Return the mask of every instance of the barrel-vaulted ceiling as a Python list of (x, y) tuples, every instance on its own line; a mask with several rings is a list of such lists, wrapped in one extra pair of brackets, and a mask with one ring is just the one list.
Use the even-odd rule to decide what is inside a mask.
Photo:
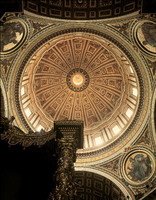
[(132, 13), (141, 9), (141, 0), (36, 0), (24, 0), (24, 9), (30, 12), (40, 15), (55, 18), (63, 19), (82, 20), (103, 19), (112, 17), (116, 17)]

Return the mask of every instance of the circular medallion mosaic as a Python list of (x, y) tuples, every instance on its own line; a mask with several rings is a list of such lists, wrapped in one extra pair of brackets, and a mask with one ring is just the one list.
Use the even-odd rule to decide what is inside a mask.
[(19, 90), (22, 112), (28, 124), (34, 131), (38, 131), (43, 128), (46, 132), (53, 127), (53, 121), (68, 119), (71, 120), (80, 120), (84, 121), (84, 135), (85, 139), (84, 148), (92, 148), (112, 142), (116, 138), (120, 136), (135, 116), (139, 100), (139, 85), (135, 70), (132, 64), (124, 53), (117, 46), (106, 39), (93, 34), (77, 32), (73, 34), (63, 34), (44, 44), (40, 50), (36, 50), (29, 60), (26, 64), (21, 77)]
[(154, 172), (155, 167), (154, 163), (154, 159), (151, 153), (147, 150), (134, 150), (127, 154), (123, 160), (123, 174), (127, 182), (131, 183), (129, 184), (138, 185), (143, 184), (151, 178)]
[(144, 51), (149, 54), (154, 55), (156, 54), (156, 22), (145, 20), (141, 21), (140, 21), (135, 25), (134, 32), (134, 38), (139, 47)]
[(26, 40), (27, 31), (27, 27), (25, 21), (21, 19), (18, 19), (14, 18), (16, 19), (11, 19), (5, 22), (4, 25), (0, 27), (0, 36), (1, 34), (0, 41), (0, 49), (1, 55), (5, 55), (14, 51)]

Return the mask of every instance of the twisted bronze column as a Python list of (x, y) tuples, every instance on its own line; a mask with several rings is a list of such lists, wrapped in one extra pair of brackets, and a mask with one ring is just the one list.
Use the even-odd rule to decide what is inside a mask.
[(83, 125), (82, 121), (70, 121), (66, 120), (68, 121), (62, 121), (54, 122), (54, 131), (56, 131), (57, 150), (58, 158), (56, 176), (56, 190), (52, 197), (53, 200), (71, 200), (75, 199), (76, 193), (75, 183), (73, 179), (74, 175), (74, 162), (76, 162), (76, 150), (83, 147)]

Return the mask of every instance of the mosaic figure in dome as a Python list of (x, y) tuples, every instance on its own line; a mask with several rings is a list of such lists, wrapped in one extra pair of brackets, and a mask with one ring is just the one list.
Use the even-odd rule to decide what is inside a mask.
[(1, 27), (0, 32), (0, 36), (1, 34), (0, 41), (0, 51), (2, 52), (10, 50), (16, 46), (21, 40), (24, 34), (24, 28), (20, 22), (16, 22), (13, 21), (11, 22), (6, 23)]
[(147, 45), (148, 44), (152, 46), (152, 47), (156, 47), (156, 24), (154, 24), (150, 22), (147, 22), (143, 24), (141, 28), (142, 30), (143, 35), (144, 35), (145, 40), (143, 42), (144, 45)]
[(148, 155), (145, 155), (140, 153), (138, 154), (133, 157), (131, 156), (129, 159), (130, 162), (128, 167), (127, 170), (129, 171), (128, 174), (129, 178), (131, 178), (131, 180), (136, 181), (143, 181), (148, 178), (151, 173), (152, 169), (151, 165), (151, 161)]

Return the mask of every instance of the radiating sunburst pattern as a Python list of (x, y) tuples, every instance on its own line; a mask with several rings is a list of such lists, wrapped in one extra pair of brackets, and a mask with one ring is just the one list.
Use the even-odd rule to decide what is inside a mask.
[[(54, 41), (49, 42), (44, 48), (37, 53), (27, 65), (23, 74), (21, 92), (21, 100), (24, 112), (31, 126), (36, 130), (43, 128), (47, 130), (52, 124), (54, 120), (70, 119), (71, 120), (83, 120), (85, 128), (86, 141), (90, 141), (85, 147), (92, 147), (106, 142), (123, 129), (133, 114), (137, 103), (137, 83), (133, 69), (124, 55), (115, 45), (111, 44), (107, 41), (97, 38), (86, 33), (82, 35), (74, 33), (76, 35), (67, 35)], [(94, 135), (94, 137), (90, 138), (90, 134)]]

